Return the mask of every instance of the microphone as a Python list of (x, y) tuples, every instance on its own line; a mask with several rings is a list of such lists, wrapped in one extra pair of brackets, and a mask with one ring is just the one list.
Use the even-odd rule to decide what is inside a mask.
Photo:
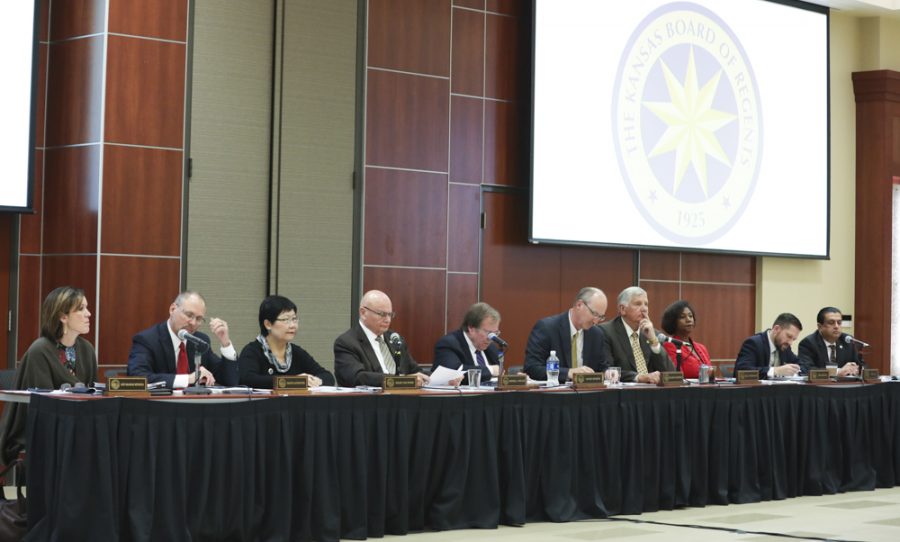
[(400, 356), (403, 343), (402, 337), (396, 332), (392, 332), (389, 337), (388, 341), (392, 348), (393, 352), (395, 356)]
[(184, 341), (188, 341), (194, 344), (199, 347), (201, 352), (206, 350), (210, 346), (207, 342), (183, 329), (182, 329), (177, 332), (178, 338)]
[(844, 342), (847, 344), (855, 343), (860, 345), (865, 348), (870, 346), (869, 344), (865, 342), (855, 338), (853, 336), (849, 335), (845, 335), (844, 338)]
[(488, 338), (492, 341), (496, 343), (500, 347), (504, 349), (508, 347), (508, 343), (495, 333), (493, 332), (488, 334)]
[(662, 333), (658, 333), (657, 338), (660, 343), (668, 342), (680, 347), (684, 345), (683, 341), (670, 337)]

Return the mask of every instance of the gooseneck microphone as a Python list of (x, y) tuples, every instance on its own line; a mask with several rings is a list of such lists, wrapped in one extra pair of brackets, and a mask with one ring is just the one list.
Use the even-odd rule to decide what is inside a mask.
[(488, 338), (495, 343), (500, 347), (504, 349), (508, 348), (508, 343), (495, 333), (492, 332), (488, 334)]
[(849, 335), (845, 335), (844, 338), (844, 342), (848, 344), (856, 343), (865, 348), (870, 346), (869, 344), (865, 342), (855, 338), (853, 336)]
[(176, 333), (179, 339), (193, 343), (195, 346), (199, 347), (199, 351), (202, 352), (206, 350), (209, 346), (209, 343), (200, 338), (190, 333), (186, 329), (181, 329)]
[(402, 351), (403, 341), (402, 337), (396, 332), (392, 332), (388, 338), (388, 342), (395, 357), (401, 356)]
[(664, 343), (668, 342), (673, 344), (679, 347), (684, 345), (684, 342), (678, 339), (673, 338), (666, 335), (662, 333), (658, 333), (657, 338), (660, 343)]

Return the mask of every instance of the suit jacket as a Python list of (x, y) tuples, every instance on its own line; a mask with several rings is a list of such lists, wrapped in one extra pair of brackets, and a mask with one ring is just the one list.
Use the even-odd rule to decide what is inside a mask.
[(254, 340), (243, 348), (238, 358), (240, 384), (256, 388), (272, 389), (273, 385), (273, 376), (307, 374), (315, 376), (321, 379), (324, 386), (332, 386), (336, 383), (333, 375), (317, 363), (311, 355), (298, 345), (291, 343), (287, 346), (291, 347), (292, 361), (291, 366), (284, 374), (275, 370), (265, 355), (262, 346), (258, 341)]
[[(374, 386), (383, 386), (384, 374), (377, 357), (361, 325), (357, 322), (347, 331), (334, 341), (335, 373), (339, 386), (354, 387), (359, 385)], [(411, 374), (419, 372), (418, 364), (410, 355), (404, 341), (398, 356), (391, 348), (397, 370), (396, 374)], [(388, 329), (384, 335), (389, 337), (393, 331)]]
[[(736, 360), (734, 370), (749, 370), (753, 369), (758, 370), (760, 379), (766, 379), (770, 365), (770, 357), (769, 342), (767, 331), (763, 331), (748, 338), (744, 341)], [(779, 356), (782, 364), (786, 364), (793, 363), (801, 366), (801, 372), (805, 372), (804, 366), (799, 359), (790, 348), (780, 352)]]
[[(165, 381), (167, 387), (173, 387), (176, 371), (177, 359), (166, 320), (134, 335), (129, 357), (127, 373), (131, 376), (143, 376), (147, 378), (148, 384), (159, 381)], [(214, 375), (217, 384), (234, 387), (239, 382), (237, 362), (220, 358), (213, 353), (211, 348), (207, 348), (201, 356), (201, 364)], [(195, 371), (194, 356), (196, 347), (190, 341), (186, 341), (189, 370)], [(210, 337), (198, 331), (194, 335), (210, 345)]]
[[(803, 339), (799, 345), (799, 358), (801, 362), (807, 369), (811, 367), (824, 368), (828, 364), (829, 358), (829, 352), (824, 340), (819, 332), (815, 331)], [(849, 362), (853, 362), (859, 365), (860, 363), (858, 352), (854, 346), (846, 344), (844, 339), (847, 335), (842, 332), (837, 342), (836, 357), (836, 363), (840, 368)]]
[[(529, 336), (526, 348), (524, 370), (534, 380), (546, 380), (546, 362), (551, 350), (555, 350), (560, 362), (560, 375), (559, 379), (561, 383), (567, 381), (569, 369), (572, 367), (570, 326), (568, 316), (568, 310), (560, 314), (540, 319), (533, 327)], [(604, 371), (610, 364), (610, 359), (604, 348), (605, 340), (603, 331), (595, 326), (583, 331), (582, 359), (585, 366), (589, 366), (596, 372)]]
[[(488, 382), (492, 377), (489, 367), (479, 366), (471, 353), (462, 330), (456, 330), (440, 338), (435, 346), (434, 361), (432, 367), (432, 372), (439, 366), (443, 366), (453, 370), (460, 369), (464, 371), (475, 368), (481, 368), (481, 382)], [(499, 365), (499, 350), (492, 342), (484, 352), (485, 360), (489, 365)]]
[[(621, 378), (622, 382), (635, 381), (637, 377), (637, 369), (631, 345), (631, 338), (627, 335), (621, 315), (612, 320), (601, 325), (605, 333), (606, 341), (607, 356), (613, 360), (612, 362), (621, 368)], [(647, 367), (648, 372), (662, 371), (675, 371), (673, 363), (661, 345), (658, 353), (653, 353), (648, 340), (641, 335), (639, 342)]]

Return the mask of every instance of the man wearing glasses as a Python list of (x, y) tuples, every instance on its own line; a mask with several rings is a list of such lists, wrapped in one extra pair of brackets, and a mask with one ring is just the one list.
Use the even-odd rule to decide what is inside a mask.
[(656, 331), (649, 317), (649, 303), (646, 291), (636, 285), (623, 289), (617, 299), (618, 317), (602, 326), (606, 336), (607, 354), (622, 369), (621, 380), (659, 384), (661, 371), (675, 371), (674, 365), (668, 355), (662, 348), (657, 337)]
[[(360, 385), (382, 387), (385, 374), (398, 375), (415, 375), (420, 386), (426, 384), (429, 379), (427, 375), (420, 373), (418, 365), (408, 352), (406, 345), (389, 326), (396, 315), (393, 311), (391, 300), (385, 293), (377, 290), (371, 290), (363, 295), (360, 304), (358, 322), (334, 341), (335, 375), (339, 386), (354, 387)], [(397, 336), (396, 341), (391, 340), (393, 335)]]
[(607, 307), (607, 298), (603, 291), (594, 287), (585, 287), (578, 292), (571, 308), (560, 314), (539, 320), (532, 329), (528, 339), (525, 358), (525, 371), (534, 380), (546, 380), (546, 362), (551, 350), (555, 350), (559, 361), (560, 370), (559, 379), (560, 383), (567, 381), (571, 375), (605, 371), (610, 362), (606, 354), (604, 334), (598, 324), (604, 320)]
[(186, 291), (179, 294), (170, 306), (168, 319), (134, 335), (128, 361), (128, 376), (146, 376), (148, 383), (165, 381), (167, 388), (183, 388), (195, 384), (196, 375), (194, 361), (197, 344), (179, 339), (178, 332), (184, 330), (205, 342), (207, 346), (201, 354), (200, 384), (211, 385), (218, 383), (227, 386), (238, 385), (238, 372), (235, 349), (229, 337), (228, 326), (224, 320), (213, 318), (209, 323), (210, 328), (220, 341), (223, 360), (211, 352), (209, 337), (198, 330), (205, 321), (206, 306), (204, 298), (198, 292)]
[(499, 374), (499, 350), (491, 339), (491, 334), (499, 336), (500, 315), (498, 311), (486, 303), (480, 302), (472, 305), (465, 314), (460, 328), (444, 336), (436, 343), (432, 372), (439, 366), (444, 366), (450, 369), (467, 371), (476, 368), (481, 370), (481, 382), (486, 383)]

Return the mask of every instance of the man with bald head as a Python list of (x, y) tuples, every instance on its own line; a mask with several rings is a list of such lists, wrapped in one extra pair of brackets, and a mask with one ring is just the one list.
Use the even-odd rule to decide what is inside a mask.
[(395, 315), (390, 298), (382, 291), (372, 290), (365, 293), (360, 302), (358, 322), (334, 341), (335, 373), (339, 386), (350, 387), (361, 385), (381, 387), (383, 383), (385, 374), (398, 375), (415, 375), (420, 386), (428, 383), (428, 376), (420, 372), (418, 365), (408, 352), (405, 342), (392, 344), (390, 339), (394, 333), (389, 327)]
[(560, 314), (541, 319), (534, 325), (529, 336), (526, 350), (524, 371), (534, 380), (546, 380), (546, 362), (551, 350), (555, 351), (560, 362), (559, 382), (564, 383), (573, 375), (580, 373), (602, 372), (610, 365), (604, 349), (604, 332), (596, 325), (604, 320), (607, 307), (607, 298), (603, 291), (594, 287), (585, 287), (578, 292), (571, 308)]
[(646, 291), (635, 285), (622, 290), (617, 299), (618, 316), (613, 320), (602, 325), (606, 337), (607, 353), (622, 370), (622, 381), (631, 381), (657, 384), (660, 380), (660, 372), (676, 370), (671, 360), (660, 344), (654, 326), (649, 318), (649, 303)]

